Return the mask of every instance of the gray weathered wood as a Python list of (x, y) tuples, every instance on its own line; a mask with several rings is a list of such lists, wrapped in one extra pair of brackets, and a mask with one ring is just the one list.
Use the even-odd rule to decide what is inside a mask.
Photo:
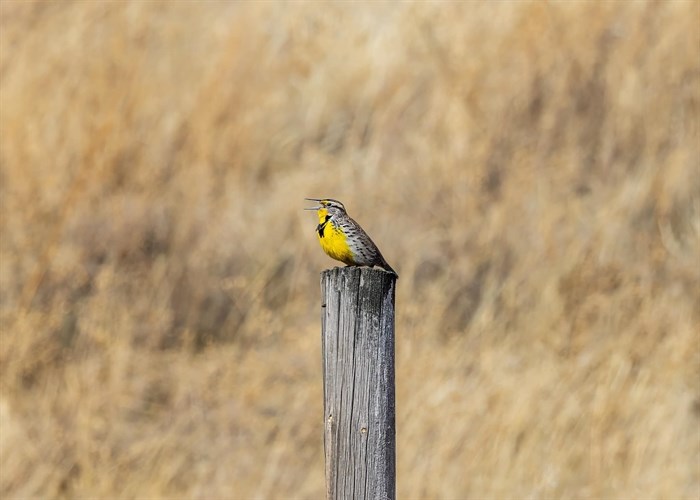
[(326, 489), (328, 499), (395, 499), (395, 387), (394, 364), (394, 312), (396, 279), (393, 275), (377, 269), (346, 267), (327, 270), (321, 274), (322, 301), (322, 343), (324, 390)]

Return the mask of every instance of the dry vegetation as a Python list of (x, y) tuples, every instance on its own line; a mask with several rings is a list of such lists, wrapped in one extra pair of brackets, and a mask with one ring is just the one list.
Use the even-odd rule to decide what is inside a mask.
[(0, 6), (0, 197), (1, 201), (0, 494), (3, 498), (320, 498), (323, 494), (319, 298), (319, 271), (334, 264), (316, 246), (313, 215), (302, 211), (304, 196), (330, 196), (343, 200), (401, 275), (397, 299), (398, 494), (400, 498), (698, 498), (700, 494), (700, 27), (700, 3), (679, 1), (324, 4), (153, 2), (3, 2)]

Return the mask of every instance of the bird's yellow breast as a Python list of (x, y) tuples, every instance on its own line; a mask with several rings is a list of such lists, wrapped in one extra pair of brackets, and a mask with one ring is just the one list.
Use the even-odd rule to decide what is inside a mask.
[(317, 235), (322, 248), (327, 255), (334, 259), (349, 265), (354, 264), (354, 256), (348, 244), (346, 235), (330, 221), (326, 221), (327, 210), (323, 209), (318, 210), (319, 220), (319, 225), (317, 229)]

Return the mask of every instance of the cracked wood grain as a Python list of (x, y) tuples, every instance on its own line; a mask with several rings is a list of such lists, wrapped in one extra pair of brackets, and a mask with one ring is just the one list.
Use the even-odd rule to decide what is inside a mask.
[(322, 302), (322, 347), (324, 386), (324, 442), (326, 473), (326, 490), (328, 499), (395, 499), (395, 389), (394, 366), (394, 334), (395, 276), (380, 270), (366, 268), (346, 267), (327, 270), (321, 274)]

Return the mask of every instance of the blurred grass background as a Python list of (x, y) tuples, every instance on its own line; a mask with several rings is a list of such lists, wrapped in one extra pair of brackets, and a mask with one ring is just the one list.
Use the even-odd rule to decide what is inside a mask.
[(397, 396), (398, 494), (400, 498), (694, 498), (700, 497), (700, 27), (697, 1), (386, 3), (4, 2), (0, 3), (0, 321), (0, 494), (4, 498), (321, 498), (323, 494), (319, 271), (334, 264), (317, 247), (314, 215), (302, 211), (304, 197), (337, 197), (369, 232), (400, 275), (397, 300)]

